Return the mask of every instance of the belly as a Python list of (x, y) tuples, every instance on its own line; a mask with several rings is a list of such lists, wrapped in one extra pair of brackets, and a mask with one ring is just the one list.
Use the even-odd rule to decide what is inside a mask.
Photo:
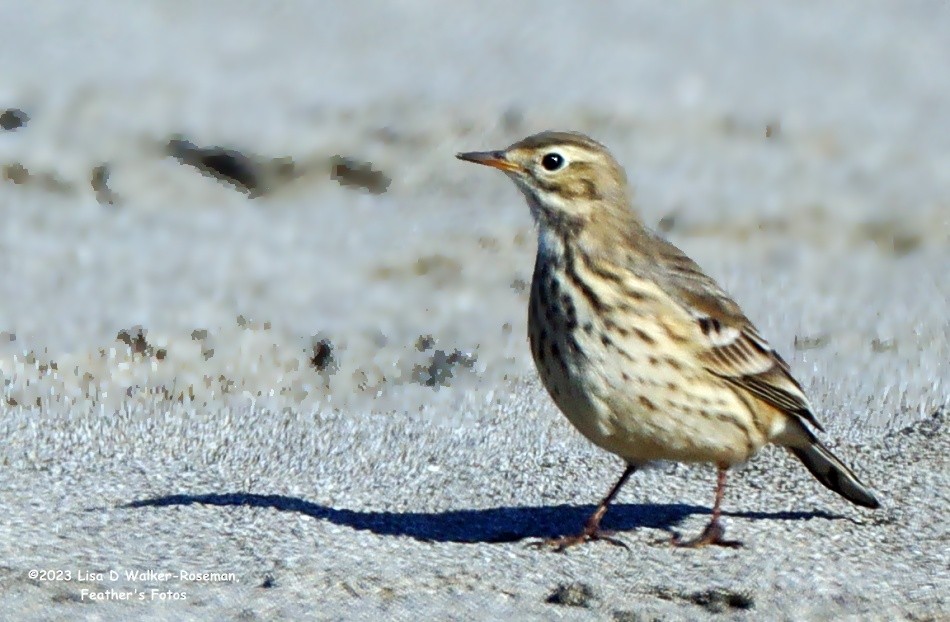
[(529, 330), (533, 355), (542, 382), (558, 407), (573, 425), (594, 444), (634, 464), (660, 460), (713, 463), (731, 465), (745, 461), (768, 441), (765, 427), (758, 426), (750, 405), (727, 384), (687, 358), (670, 356), (677, 350), (662, 342), (662, 336), (649, 332), (648, 339), (604, 339), (592, 320), (580, 318), (572, 331), (568, 326), (546, 322), (542, 315)]

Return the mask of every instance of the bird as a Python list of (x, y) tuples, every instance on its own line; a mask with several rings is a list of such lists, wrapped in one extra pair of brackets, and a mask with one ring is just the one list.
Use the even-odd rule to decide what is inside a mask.
[(608, 507), (634, 472), (656, 461), (713, 464), (718, 472), (711, 520), (699, 535), (688, 540), (674, 534), (671, 544), (682, 547), (741, 546), (741, 541), (727, 540), (720, 516), (728, 469), (746, 462), (768, 443), (787, 448), (821, 484), (857, 505), (873, 509), (881, 506), (871, 490), (819, 440), (817, 433), (824, 432), (800, 383), (794, 378), (787, 362), (773, 349), (729, 294), (685, 253), (646, 226), (635, 207), (625, 171), (604, 145), (579, 132), (543, 131), (500, 150), (457, 153), (458, 159), (498, 169), (511, 179), (524, 196), (537, 227), (537, 251), (528, 304), (528, 337), (539, 377), (556, 406), (586, 439), (625, 461), (624, 471), (577, 534), (543, 541), (558, 551), (596, 540), (626, 546), (600, 525)]

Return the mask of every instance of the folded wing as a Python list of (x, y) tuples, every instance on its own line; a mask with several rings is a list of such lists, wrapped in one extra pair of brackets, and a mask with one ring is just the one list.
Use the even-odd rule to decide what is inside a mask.
[(672, 244), (664, 243), (659, 246), (663, 262), (667, 269), (662, 287), (695, 319), (702, 336), (698, 357), (709, 371), (778, 409), (798, 417), (823, 431), (813, 413), (812, 408), (799, 383), (792, 377), (789, 366), (758, 332), (734, 301), (690, 259)]

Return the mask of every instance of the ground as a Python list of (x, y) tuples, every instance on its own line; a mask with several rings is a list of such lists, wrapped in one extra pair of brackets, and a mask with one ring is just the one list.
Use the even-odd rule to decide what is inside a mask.
[[(94, 2), (74, 5), (1, 1), (0, 6), (0, 218), (0, 502), (0, 617), (14, 619), (552, 619), (606, 620), (699, 619), (714, 613), (739, 619), (941, 619), (950, 615), (948, 415), (950, 404), (950, 206), (948, 202), (950, 77), (936, 70), (950, 55), (946, 3), (691, 5), (687, 9), (651, 3), (403, 3), (370, 9), (299, 3), (249, 5)], [(732, 475), (724, 503), (727, 531), (743, 548), (684, 551), (666, 545), (674, 532), (692, 536), (707, 522), (716, 475), (709, 467), (664, 464), (633, 476), (605, 520), (628, 548), (596, 543), (557, 555), (529, 545), (539, 538), (575, 532), (623, 467), (573, 431), (539, 386), (525, 340), (525, 317), (535, 240), (527, 207), (510, 181), (454, 160), (455, 152), (500, 148), (543, 128), (582, 130), (609, 146), (628, 171), (642, 216), (719, 280), (791, 365), (828, 431), (822, 438), (879, 494), (882, 510), (857, 509), (823, 488), (786, 452), (769, 448)]]

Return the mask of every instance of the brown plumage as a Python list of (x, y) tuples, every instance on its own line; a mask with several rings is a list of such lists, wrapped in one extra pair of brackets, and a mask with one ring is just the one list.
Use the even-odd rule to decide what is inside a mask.
[(638, 466), (656, 460), (714, 463), (720, 470), (712, 521), (701, 536), (683, 545), (726, 544), (719, 517), (727, 467), (746, 461), (768, 442), (788, 447), (821, 483), (858, 505), (876, 509), (878, 502), (857, 477), (819, 442), (810, 428), (822, 430), (802, 389), (779, 354), (773, 350), (733, 300), (684, 253), (646, 228), (633, 208), (624, 170), (603, 146), (585, 135), (567, 132), (545, 132), (527, 138), (501, 151), (462, 153), (457, 157), (503, 170), (520, 188), (538, 225), (538, 250), (529, 306), (529, 333), (533, 355), (542, 381), (561, 411), (588, 440), (626, 460), (628, 467), (579, 535), (553, 541), (560, 550), (583, 541), (606, 538), (599, 530), (600, 519), (624, 482)]

